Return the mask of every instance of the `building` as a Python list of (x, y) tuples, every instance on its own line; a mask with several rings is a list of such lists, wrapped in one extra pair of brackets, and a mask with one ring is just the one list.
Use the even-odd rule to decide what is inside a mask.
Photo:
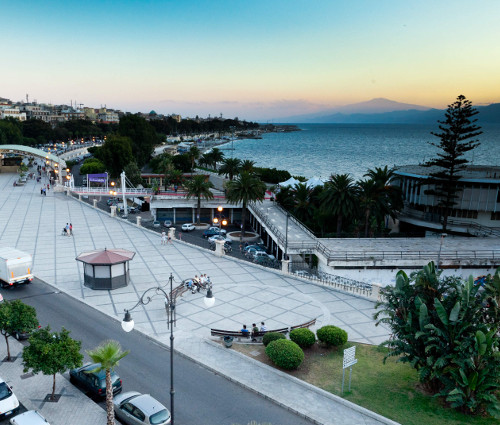
[(26, 114), (25, 112), (21, 112), (18, 108), (7, 107), (2, 109), (0, 106), (0, 119), (10, 118), (14, 118), (19, 120), (22, 121), (26, 121)]
[(49, 110), (47, 110), (40, 105), (34, 104), (23, 104), (19, 106), (20, 111), (26, 113), (26, 119), (39, 119), (46, 122), (49, 122), (51, 113)]
[[(448, 220), (448, 229), (453, 232), (473, 234), (479, 236), (485, 236), (492, 232), (500, 231), (500, 166), (486, 166), (474, 165), (469, 167), (461, 173), (462, 177), (458, 184), (460, 188), (455, 206), (452, 210)], [(399, 216), (400, 226), (408, 225), (423, 229), (440, 230), (442, 221), (442, 210), (438, 205), (438, 199), (434, 196), (426, 193), (435, 186), (428, 183), (430, 173), (437, 171), (437, 167), (427, 167), (416, 165), (400, 166), (395, 173), (397, 178), (392, 183), (401, 186), (403, 192), (404, 208)]]
[(119, 117), (118, 113), (112, 110), (108, 110), (105, 108), (101, 108), (98, 113), (97, 116), (97, 120), (103, 123), (108, 123), (106, 124), (113, 123), (119, 123)]

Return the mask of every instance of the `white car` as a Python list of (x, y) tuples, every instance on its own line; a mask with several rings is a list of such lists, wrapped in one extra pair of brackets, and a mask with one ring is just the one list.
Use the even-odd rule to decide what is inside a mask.
[(232, 240), (224, 237), (224, 235), (216, 235), (208, 238), (209, 243), (215, 243), (216, 240), (220, 240), (226, 242), (230, 244), (232, 243)]
[(187, 232), (195, 230), (195, 225), (192, 223), (186, 223), (182, 225), (181, 230), (185, 232)]
[(113, 400), (114, 409), (116, 417), (125, 424), (132, 425), (166, 425), (171, 423), (171, 416), (169, 410), (158, 401), (148, 394), (143, 394), (133, 391), (115, 396)]
[(10, 421), (10, 425), (50, 425), (48, 421), (36, 410), (30, 410), (14, 417)]
[(161, 224), (160, 221), (156, 220), (153, 222), (153, 227), (157, 228), (160, 227)]
[(19, 402), (17, 398), (13, 392), (10, 386), (0, 377), (0, 420), (9, 416), (16, 414), (19, 410)]

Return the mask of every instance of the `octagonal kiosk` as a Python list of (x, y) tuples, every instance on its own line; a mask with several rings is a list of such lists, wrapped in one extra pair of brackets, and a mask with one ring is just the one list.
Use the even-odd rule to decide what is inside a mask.
[(84, 264), (84, 285), (92, 289), (103, 290), (107, 290), (119, 288), (127, 286), (129, 281), (129, 266), (128, 262), (135, 256), (135, 253), (122, 249), (113, 249), (107, 250), (106, 248), (103, 250), (98, 250), (81, 253), (76, 259)]

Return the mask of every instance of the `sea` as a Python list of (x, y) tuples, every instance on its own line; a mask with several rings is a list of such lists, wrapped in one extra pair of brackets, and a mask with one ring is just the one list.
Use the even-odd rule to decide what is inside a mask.
[[(349, 173), (355, 180), (361, 179), (368, 169), (386, 166), (390, 167), (413, 164), (420, 164), (436, 156), (441, 151), (429, 142), (439, 143), (440, 139), (430, 133), (440, 131), (437, 125), (416, 124), (296, 124), (300, 131), (291, 132), (267, 133), (263, 134), (261, 139), (242, 139), (220, 146), (226, 156), (252, 160), (260, 167), (267, 167), (288, 170), (293, 176), (316, 177), (326, 180), (333, 174)], [(500, 165), (500, 124), (482, 125), (483, 134), (477, 137), (481, 144), (475, 149), (467, 153), (466, 157), (475, 165)]]

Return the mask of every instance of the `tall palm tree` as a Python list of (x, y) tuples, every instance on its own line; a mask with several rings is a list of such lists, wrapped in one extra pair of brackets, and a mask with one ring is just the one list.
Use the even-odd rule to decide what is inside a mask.
[(197, 146), (191, 146), (187, 153), (188, 156), (191, 162), (191, 171), (195, 170), (194, 169), (195, 162), (200, 156), (201, 152)]
[(113, 394), (111, 376), (111, 372), (118, 365), (120, 360), (129, 354), (129, 350), (123, 352), (120, 345), (117, 341), (109, 340), (101, 343), (99, 346), (92, 350), (87, 351), (87, 353), (93, 362), (100, 363), (101, 366), (91, 371), (92, 372), (99, 372), (103, 370), (105, 371), (106, 381), (106, 401), (107, 421), (107, 425), (114, 425)]
[(370, 223), (370, 217), (372, 213), (377, 207), (377, 203), (379, 199), (377, 191), (378, 188), (374, 180), (366, 179), (367, 180), (362, 180), (357, 183), (358, 188), (359, 202), (360, 206), (364, 211), (364, 217), (365, 229), (364, 236), (368, 237), (369, 233)]
[(206, 180), (206, 177), (203, 175), (194, 175), (191, 179), (187, 181), (185, 185), (187, 190), (187, 199), (193, 197), (197, 197), (197, 219), (196, 223), (199, 225), (200, 224), (201, 208), (201, 198), (209, 199), (213, 199), (213, 193), (209, 190), (214, 186), (211, 182)]
[(243, 160), (240, 167), (241, 171), (244, 171), (248, 173), (253, 173), (254, 171), (255, 162), (250, 160)]
[(160, 165), (162, 172), (164, 175), (164, 182), (165, 190), (167, 190), (170, 183), (170, 177), (171, 173), (174, 169), (174, 166), (172, 162), (171, 158), (166, 157), (161, 161)]
[(375, 183), (375, 196), (376, 198), (375, 209), (373, 213), (377, 221), (377, 225), (383, 224), (384, 218), (388, 215), (395, 219), (396, 213), (403, 207), (402, 192), (399, 186), (391, 185), (391, 182), (395, 176), (394, 169), (390, 169), (386, 166), (383, 168), (377, 167), (373, 170), (369, 169), (365, 175), (367, 177)]
[(328, 182), (325, 183), (323, 191), (320, 196), (320, 201), (321, 209), (328, 212), (336, 217), (337, 223), (336, 230), (338, 238), (341, 235), (343, 218), (351, 216), (355, 213), (357, 204), (357, 189), (353, 179), (347, 174), (337, 174), (331, 176)]
[(227, 183), (226, 189), (226, 197), (230, 204), (242, 203), (242, 228), (240, 242), (245, 235), (246, 223), (246, 213), (248, 202), (263, 201), (265, 194), (266, 186), (258, 177), (247, 172), (241, 172), (238, 178)]
[(183, 173), (181, 170), (175, 169), (173, 170), (171, 170), (169, 178), (171, 182), (172, 183), (177, 186), (179, 186), (183, 181)]
[(210, 153), (205, 153), (201, 155), (198, 162), (200, 165), (209, 166), (211, 162), (211, 160)]
[(314, 213), (314, 206), (311, 199), (312, 190), (308, 188), (305, 183), (300, 183), (295, 186), (293, 190), (294, 200), (293, 213), (296, 218), (307, 225), (309, 225)]
[(241, 160), (237, 158), (225, 158), (218, 172), (218, 174), (224, 174), (228, 175), (229, 179), (233, 180), (234, 175), (238, 174), (240, 169), (241, 164)]

